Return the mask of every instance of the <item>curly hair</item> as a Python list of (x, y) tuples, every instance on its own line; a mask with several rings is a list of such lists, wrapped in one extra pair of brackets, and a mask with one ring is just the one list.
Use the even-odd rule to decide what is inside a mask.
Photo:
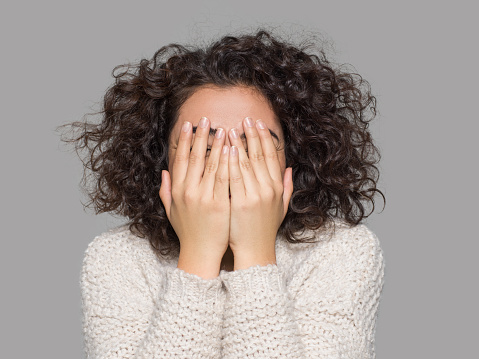
[[(292, 167), (294, 189), (286, 216), (277, 233), (292, 243), (310, 243), (311, 238), (299, 238), (297, 234), (307, 229), (316, 230), (338, 218), (352, 226), (358, 224), (373, 212), (375, 195), (380, 194), (385, 202), (384, 194), (377, 188), (380, 154), (368, 129), (369, 122), (376, 116), (376, 98), (371, 95), (369, 83), (357, 74), (334, 69), (322, 49), (308, 55), (309, 45), (294, 46), (273, 36), (267, 30), (259, 29), (256, 33), (237, 36), (226, 36), (204, 48), (170, 44), (159, 49), (150, 60), (143, 59), (136, 64), (128, 64), (115, 67), (112, 73), (115, 81), (104, 96), (100, 123), (76, 122), (66, 125), (80, 129), (80, 134), (63, 141), (75, 143), (75, 151), (87, 149), (88, 154), (82, 162), (84, 166), (83, 187), (87, 187), (87, 170), (94, 179), (94, 187), (87, 190), (90, 202), (83, 206), (94, 205), (96, 213), (111, 212), (129, 219), (129, 228), (142, 238), (146, 237), (157, 254), (166, 255), (179, 251), (179, 239), (170, 223), (158, 194), (161, 183), (161, 172), (168, 169), (168, 152), (169, 136), (178, 118), (179, 108), (195, 90), (204, 85), (215, 85), (220, 87), (247, 86), (257, 89), (268, 99), (282, 127), (285, 138), (286, 167)], [(372, 205), (371, 211), (366, 214), (368, 205)]]

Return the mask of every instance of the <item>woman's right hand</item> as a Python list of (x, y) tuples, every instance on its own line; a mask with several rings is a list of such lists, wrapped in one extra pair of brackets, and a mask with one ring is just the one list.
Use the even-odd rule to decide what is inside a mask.
[(212, 278), (217, 276), (222, 258), (228, 246), (230, 217), (229, 182), (228, 157), (229, 148), (225, 144), (225, 130), (218, 128), (209, 157), (205, 159), (209, 135), (210, 123), (208, 119), (203, 118), (200, 122), (195, 134), (194, 144), (190, 153), (190, 146), (192, 138), (192, 126), (190, 122), (185, 121), (179, 136), (178, 144), (170, 174), (167, 170), (162, 172), (162, 181), (159, 193), (160, 198), (165, 208), (167, 216), (180, 241), (180, 255), (178, 267), (182, 266), (186, 271), (205, 277)]

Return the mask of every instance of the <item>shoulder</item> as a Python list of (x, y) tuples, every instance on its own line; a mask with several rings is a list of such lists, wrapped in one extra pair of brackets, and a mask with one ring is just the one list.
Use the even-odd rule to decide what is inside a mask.
[(283, 239), (277, 244), (282, 247), (285, 247), (287, 252), (292, 256), (303, 259), (306, 262), (313, 262), (318, 260), (318, 257), (355, 257), (365, 255), (365, 256), (372, 255), (382, 257), (382, 251), (379, 239), (373, 231), (367, 226), (363, 224), (352, 226), (339, 219), (337, 219), (326, 227), (316, 230), (306, 230), (298, 237), (303, 238), (312, 238), (313, 243), (288, 243)]
[(379, 239), (376, 235), (369, 227), (364, 224), (360, 224), (355, 226), (351, 226), (341, 221), (337, 221), (333, 232), (329, 234), (325, 240), (319, 242), (320, 244), (315, 249), (311, 260), (318, 264), (318, 261), (323, 261), (327, 263), (336, 265), (340, 264), (347, 268), (356, 270), (363, 269), (368, 270), (374, 267), (382, 266), (384, 259)]
[(153, 302), (152, 293), (161, 286), (160, 265), (154, 253), (150, 248), (148, 240), (136, 236), (131, 233), (127, 226), (119, 226), (98, 235), (89, 243), (84, 255), (80, 278), (80, 285), (83, 307), (86, 316), (108, 316), (116, 318), (135, 318), (138, 308), (150, 308)]
[(325, 295), (328, 291), (336, 291), (340, 288), (353, 290), (360, 283), (373, 282), (381, 286), (384, 274), (384, 258), (379, 239), (369, 227), (363, 224), (351, 226), (340, 220), (336, 220), (333, 227), (325, 231), (311, 231), (308, 235), (314, 235), (316, 242), (308, 245), (307, 254), (294, 275), (297, 276), (296, 280), (292, 280), (292, 284), (296, 283), (297, 288), (290, 288), (298, 291), (306, 289), (305, 283), (309, 283), (312, 291), (323, 287)]
[(109, 287), (126, 282), (145, 285), (145, 280), (157, 277), (157, 273), (161, 264), (155, 254), (146, 238), (141, 238), (135, 235), (129, 230), (128, 225), (122, 225), (109, 230), (95, 237), (88, 245), (84, 253), (81, 274), (81, 282), (82, 288), (93, 285), (101, 285), (105, 287)]
[(373, 254), (382, 256), (382, 252), (380, 242), (376, 235), (369, 227), (364, 224), (360, 224), (355, 226), (351, 226), (341, 223), (337, 228), (332, 237), (333, 238), (333, 242), (336, 246), (340, 246), (356, 255), (369, 255)]
[(147, 239), (136, 236), (129, 230), (128, 225), (123, 225), (111, 229), (96, 236), (88, 245), (84, 255), (84, 262), (94, 261), (100, 258), (103, 260), (114, 260), (123, 257), (127, 257), (150, 256), (154, 254), (150, 247), (149, 243)]

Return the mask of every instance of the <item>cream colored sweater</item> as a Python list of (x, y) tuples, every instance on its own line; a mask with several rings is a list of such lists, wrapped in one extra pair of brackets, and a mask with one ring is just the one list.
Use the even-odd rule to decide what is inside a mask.
[[(94, 238), (86, 250), (81, 275), (84, 344), (87, 357), (96, 359), (119, 358), (323, 358), (375, 358), (375, 328), (384, 275), (384, 259), (378, 238), (364, 224), (351, 228), (338, 220), (335, 232), (314, 233), (319, 242), (311, 244), (291, 244), (278, 236), (276, 243), (276, 265), (256, 266), (230, 272), (222, 270), (217, 278), (205, 279), (176, 268), (178, 258), (159, 260), (146, 240), (132, 234), (126, 225), (117, 227)], [(306, 231), (302, 236), (308, 236), (314, 232)]]

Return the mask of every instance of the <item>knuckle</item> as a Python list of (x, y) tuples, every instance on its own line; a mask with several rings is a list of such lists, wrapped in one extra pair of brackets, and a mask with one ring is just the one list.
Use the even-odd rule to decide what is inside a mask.
[(195, 152), (191, 152), (189, 156), (189, 162), (193, 165), (198, 163), (199, 161), (200, 163), (200, 156), (198, 156)]
[(190, 189), (186, 189), (184, 192), (183, 197), (185, 202), (194, 202), (196, 199), (196, 195), (195, 193), (196, 191)]
[(201, 196), (200, 198), (199, 196), (199, 202), (201, 207), (210, 210), (211, 200), (210, 198), (205, 196)]
[(274, 192), (280, 194), (282, 194), (284, 191), (284, 187), (282, 183), (275, 183), (273, 187), (274, 188)]
[(230, 182), (237, 184), (242, 182), (242, 176), (237, 175), (235, 176), (231, 176), (230, 178)]
[(182, 194), (182, 192), (180, 188), (174, 187), (171, 191), (171, 195), (173, 199), (177, 199), (181, 198)]
[(258, 205), (261, 201), (261, 196), (259, 195), (254, 195), (249, 197), (249, 203), (254, 207)]
[(198, 139), (206, 138), (209, 134), (209, 130), (208, 132), (207, 127), (203, 128), (202, 128), (198, 126), (198, 127), (195, 133), (195, 138), (194, 136), (195, 142)]
[(178, 140), (178, 144), (183, 143), (191, 143), (191, 135), (190, 133), (186, 133), (182, 131), (180, 131), (180, 134)]
[(222, 185), (225, 184), (227, 184), (228, 180), (228, 178), (222, 175), (217, 174), (215, 177), (215, 182)]
[(208, 162), (205, 167), (205, 174), (211, 174), (216, 172), (217, 168), (217, 163), (214, 161), (210, 161), (212, 162)]
[(260, 162), (264, 162), (265, 160), (265, 156), (261, 153), (251, 153), (249, 156), (250, 161)]
[(242, 160), (241, 162), (240, 160), (240, 165), (243, 170), (250, 171), (252, 168), (251, 162), (248, 160)]
[(259, 138), (260, 137), (257, 131), (253, 130), (253, 129), (252, 127), (248, 134), (250, 136), (247, 136), (251, 139)]
[(184, 155), (182, 154), (177, 152), (175, 155), (175, 163), (180, 163), (187, 162), (189, 158), (189, 153), (188, 155)]
[(246, 211), (250, 208), (249, 207), (248, 204), (244, 203), (239, 203), (235, 209), (241, 211), (241, 212)]
[(260, 203), (262, 199), (258, 196), (248, 196), (247, 200), (243, 201), (239, 201), (235, 203), (235, 209), (237, 210), (244, 211), (248, 211), (253, 208), (257, 207)]
[(225, 166), (228, 166), (229, 162), (228, 156), (226, 154), (225, 156), (221, 156), (220, 159), (220, 163)]
[(247, 204), (241, 201), (237, 201), (239, 200), (231, 202), (231, 208), (235, 211), (243, 211), (247, 210), (246, 205), (247, 207)]
[(270, 152), (265, 154), (265, 158), (269, 160), (277, 160), (278, 156), (276, 152)]
[(262, 198), (267, 201), (271, 201), (275, 196), (275, 192), (273, 188), (271, 187), (267, 187), (261, 190), (261, 194)]
[(229, 210), (229, 201), (226, 201), (216, 200), (212, 208), (212, 210), (216, 213), (220, 213), (224, 214), (225, 212)]

